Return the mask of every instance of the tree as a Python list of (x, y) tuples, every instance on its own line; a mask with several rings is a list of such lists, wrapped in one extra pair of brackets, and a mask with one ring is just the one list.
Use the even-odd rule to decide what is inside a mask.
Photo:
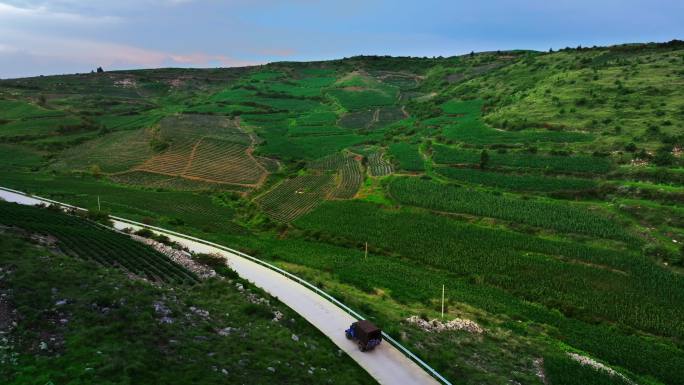
[(101, 169), (98, 164), (97, 166), (96, 164), (90, 167), (90, 172), (92, 176), (96, 178), (100, 178), (102, 173)]
[(663, 146), (658, 149), (655, 155), (653, 161), (657, 166), (668, 166), (673, 164), (675, 159), (671, 151), (672, 151), (671, 147), (667, 146)]
[(103, 73), (104, 71), (102, 67), (101, 66), (97, 68), (97, 73)]
[(471, 51), (470, 56), (471, 58), (474, 57), (475, 54), (474, 51)]
[(485, 169), (489, 162), (489, 155), (487, 151), (488, 150), (482, 150), (481, 154), (480, 155), (480, 167), (481, 169)]

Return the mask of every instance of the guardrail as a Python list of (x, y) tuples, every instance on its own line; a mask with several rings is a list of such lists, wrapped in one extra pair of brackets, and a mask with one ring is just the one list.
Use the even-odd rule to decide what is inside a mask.
[[(127, 219), (111, 215), (110, 218), (118, 221), (168, 234), (217, 248), (242, 257), (279, 273), (305, 286), (354, 317), (358, 320), (365, 320), (363, 316), (318, 287), (307, 281), (272, 264), (234, 249), (189, 235)], [(386, 333), (383, 330), (382, 334), (384, 339), (399, 350), (406, 356), (418, 365), (434, 378), (446, 385), (452, 385), (449, 381), (417, 356)], [(27, 197), (79, 211), (87, 211), (86, 209), (60, 202), (51, 199), (29, 194), (0, 186), (0, 190), (4, 190)]]

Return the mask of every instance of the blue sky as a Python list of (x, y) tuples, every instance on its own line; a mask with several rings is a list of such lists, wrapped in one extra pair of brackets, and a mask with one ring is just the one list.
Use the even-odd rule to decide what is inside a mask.
[(189, 67), (238, 66), (285, 60), (313, 60), (338, 58), (361, 54), (428, 56), (449, 56), (475, 51), (515, 49), (531, 49), (546, 50), (551, 47), (604, 45), (627, 42), (667, 41), (675, 38), (684, 39), (684, 0), (591, 0), (568, 0), (390, 1), (370, 0), (324, 1), (302, 0), (288, 1), (266, 0), (145, 0), (89, 1), (67, 0), (44, 1), (28, 0), (0, 0), (0, 78), (48, 74), (86, 72), (100, 65), (107, 69), (147, 68), (168, 66)]

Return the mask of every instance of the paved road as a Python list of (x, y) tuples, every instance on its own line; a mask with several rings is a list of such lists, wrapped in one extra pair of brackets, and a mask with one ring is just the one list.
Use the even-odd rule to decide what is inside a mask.
[[(355, 319), (337, 306), (303, 285), (279, 273), (239, 255), (202, 243), (161, 231), (156, 231), (185, 246), (192, 251), (202, 253), (214, 253), (224, 256), (229, 264), (238, 274), (277, 298), (312, 324), (332, 340), (337, 346), (351, 357), (381, 384), (393, 385), (416, 384), (440, 384), (396, 348), (388, 343), (383, 343), (372, 352), (364, 353), (359, 350), (355, 343), (346, 339), (344, 331)], [(34, 205), (44, 201), (0, 189), (0, 197), (8, 201)], [(114, 221), (115, 228), (120, 229), (128, 228), (139, 229), (139, 226), (120, 221)]]

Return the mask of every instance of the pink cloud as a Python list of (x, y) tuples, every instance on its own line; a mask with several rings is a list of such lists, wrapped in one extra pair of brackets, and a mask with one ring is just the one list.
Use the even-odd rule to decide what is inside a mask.
[(119, 67), (144, 67), (148, 68), (168, 66), (209, 66), (214, 65), (227, 67), (252, 65), (261, 63), (237, 59), (229, 56), (203, 53), (178, 53), (147, 49), (129, 45), (81, 39), (63, 38), (25, 35), (13, 36), (5, 34), (9, 44), (3, 44), (0, 54), (8, 50), (5, 48), (12, 47), (17, 52), (33, 57), (39, 60), (56, 60), (78, 64), (90, 63), (94, 66)]

